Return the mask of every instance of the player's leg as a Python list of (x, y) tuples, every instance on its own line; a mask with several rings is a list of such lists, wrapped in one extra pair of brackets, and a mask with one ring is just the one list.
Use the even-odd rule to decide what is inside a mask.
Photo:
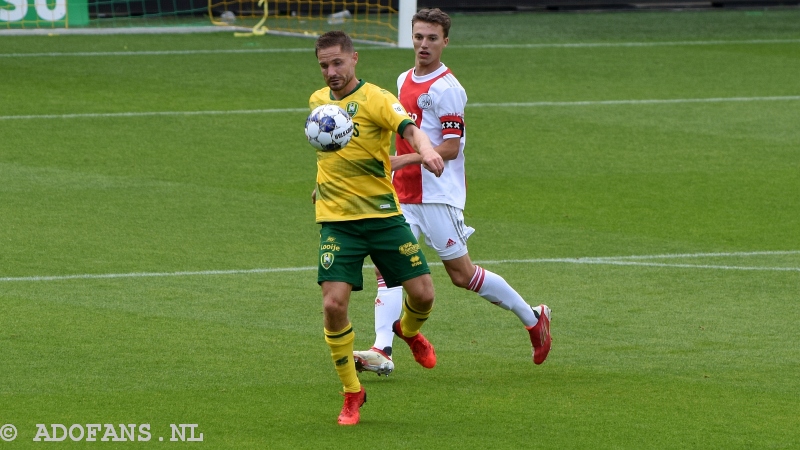
[[(534, 350), (534, 360), (538, 364), (545, 360), (550, 345), (549, 326), (549, 308), (544, 305), (533, 307), (526, 302), (512, 286), (501, 276), (474, 264), (468, 254), (467, 241), (474, 229), (465, 225), (462, 210), (443, 204), (423, 204), (410, 207), (416, 215), (424, 219), (419, 222), (426, 239), (426, 243), (438, 253), (454, 285), (473, 291), (494, 305), (514, 313), (528, 330)], [(532, 331), (540, 321), (540, 316), (546, 312), (548, 324), (537, 327), (536, 332)], [(546, 339), (540, 339), (543, 327), (547, 330)]]
[(367, 371), (373, 372), (379, 375), (390, 375), (394, 369), (394, 363), (391, 356), (394, 334), (392, 328), (393, 322), (400, 317), (402, 310), (402, 297), (403, 291), (402, 286), (388, 288), (379, 270), (375, 269), (378, 286), (374, 307), (375, 331), (376, 335), (374, 345), (368, 350), (354, 351), (355, 366), (358, 372)]
[(360, 419), (360, 408), (366, 401), (366, 392), (359, 382), (352, 355), (354, 346), (355, 334), (347, 313), (351, 289), (351, 285), (345, 282), (325, 281), (321, 283), (323, 295), (323, 315), (325, 340), (329, 348), (334, 367), (343, 385), (345, 400), (338, 419), (339, 425), (356, 425)]
[(323, 316), (325, 339), (331, 351), (331, 356), (345, 392), (359, 392), (361, 388), (351, 356), (355, 334), (348, 316), (349, 299), (352, 288), (350, 284), (343, 282), (326, 281), (321, 284), (323, 297)]
[(434, 301), (434, 290), (429, 268), (418, 243), (403, 216), (396, 216), (376, 223), (375, 228), (371, 230), (372, 244), (372, 259), (384, 277), (387, 287), (402, 285), (407, 294), (402, 306), (403, 314), (393, 327), (395, 333), (409, 344), (417, 362), (428, 368), (435, 366), (435, 355), (433, 348), (418, 331), (430, 314)]
[(425, 368), (433, 368), (437, 362), (434, 348), (420, 331), (430, 315), (434, 305), (434, 287), (430, 274), (424, 274), (403, 282), (403, 286), (408, 294), (403, 302), (403, 314), (399, 320), (395, 321), (393, 327), (395, 334), (408, 344), (416, 361)]
[(375, 326), (376, 338), (373, 346), (390, 355), (393, 342), (394, 333), (392, 331), (392, 323), (400, 317), (402, 310), (402, 306), (403, 290), (402, 286), (387, 287), (384, 279), (377, 267), (375, 271), (378, 285), (378, 290), (375, 302)]
[[(374, 309), (375, 330), (376, 336), (373, 346), (368, 350), (353, 352), (356, 360), (356, 367), (358, 371), (370, 371), (382, 375), (389, 375), (394, 369), (394, 363), (391, 359), (394, 334), (393, 329), (393, 323), (400, 318), (402, 312), (403, 292), (402, 286), (388, 287), (380, 272), (376, 267), (375, 271), (378, 285)], [(420, 230), (416, 218), (412, 210), (403, 214), (415, 238), (419, 238)]]
[[(424, 258), (424, 254), (419, 250), (418, 239), (422, 232), (425, 217), (421, 216), (422, 209), (416, 204), (404, 204), (403, 207), (405, 220), (417, 245), (414, 247), (415, 251), (413, 253), (406, 250), (407, 256), (411, 255), (410, 259), (417, 265), (424, 265), (426, 269), (423, 277), (416, 277), (420, 272), (408, 274), (397, 280), (403, 282), (404, 288), (407, 284), (409, 287), (405, 289), (408, 295), (402, 303), (402, 308), (404, 312), (409, 311), (414, 315), (413, 311), (419, 310), (428, 312), (432, 309), (434, 297), (434, 292), (432, 280), (428, 274), (427, 263)], [(419, 321), (420, 326), (424, 321)]]
[(521, 321), (529, 333), (529, 337), (533, 348), (533, 359), (536, 364), (541, 364), (546, 358), (550, 350), (551, 342), (549, 323), (551, 314), (549, 307), (543, 304), (532, 308), (501, 276), (472, 263), (468, 254), (456, 258), (442, 261), (451, 279), (455, 285), (473, 291), (491, 303), (504, 309), (512, 311)]
[(355, 425), (360, 419), (359, 407), (366, 401), (366, 394), (358, 379), (353, 358), (353, 346), (355, 335), (347, 313), (351, 291), (362, 289), (363, 281), (361, 273), (366, 245), (355, 236), (347, 232), (347, 224), (332, 226), (323, 225), (320, 235), (318, 282), (322, 288), (323, 304), (323, 320), (325, 341), (329, 348), (334, 367), (343, 386), (345, 399), (338, 421), (340, 425)]
[[(402, 310), (403, 292), (402, 286), (388, 287), (381, 273), (376, 267), (375, 271), (378, 283), (378, 293), (375, 305), (375, 321), (376, 339), (374, 347), (378, 348), (391, 355), (391, 350), (394, 334), (392, 331), (392, 325), (401, 315)], [(421, 230), (418, 224), (418, 220), (414, 213), (414, 209), (403, 214), (408, 225), (415, 239), (418, 240)]]
[(403, 282), (403, 286), (408, 294), (402, 304), (403, 314), (400, 320), (404, 337), (411, 337), (417, 333), (429, 316), (433, 308), (435, 294), (432, 279), (429, 274), (424, 274)]
[(473, 291), (489, 302), (503, 309), (512, 311), (526, 327), (535, 326), (538, 321), (538, 317), (534, 312), (532, 307), (501, 276), (472, 263), (468, 253), (453, 259), (443, 260), (443, 264), (454, 285)]

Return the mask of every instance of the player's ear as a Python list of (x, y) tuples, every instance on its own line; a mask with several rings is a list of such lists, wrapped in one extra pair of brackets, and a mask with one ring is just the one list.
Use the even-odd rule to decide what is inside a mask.
[(357, 64), (358, 60), (358, 52), (353, 52), (352, 56), (354, 64), (354, 65)]
[(444, 48), (445, 47), (448, 45), (449, 41), (449, 37), (445, 37), (443, 40), (444, 44)]

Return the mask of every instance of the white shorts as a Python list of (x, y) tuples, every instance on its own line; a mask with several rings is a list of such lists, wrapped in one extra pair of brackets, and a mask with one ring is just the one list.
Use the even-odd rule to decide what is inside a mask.
[(420, 234), (424, 235), (426, 244), (437, 252), (441, 260), (450, 260), (458, 258), (467, 254), (467, 239), (476, 230), (464, 224), (463, 210), (446, 204), (433, 203), (425, 204), (402, 204), (401, 207), (406, 220), (409, 224), (414, 235), (419, 240)]

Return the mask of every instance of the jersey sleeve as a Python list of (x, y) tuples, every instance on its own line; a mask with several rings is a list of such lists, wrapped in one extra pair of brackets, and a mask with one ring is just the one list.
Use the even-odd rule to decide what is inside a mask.
[(443, 139), (460, 138), (464, 136), (465, 129), (464, 114), (467, 98), (465, 90), (460, 87), (451, 87), (445, 90), (441, 94), (441, 98), (437, 99), (437, 109), (436, 113), (440, 120)]
[(410, 121), (410, 117), (398, 99), (390, 92), (384, 90), (380, 90), (381, 99), (380, 100), (380, 116), (378, 119), (383, 127), (400, 134), (407, 124), (406, 121)]
[(408, 71), (402, 73), (398, 76), (397, 83), (397, 94), (399, 98), (400, 92), (400, 91), (405, 80), (408, 75)]
[(401, 139), (407, 126), (412, 125), (416, 126), (416, 125), (410, 118), (405, 120), (404, 120), (398, 128), (397, 130), (397, 134), (398, 134)]

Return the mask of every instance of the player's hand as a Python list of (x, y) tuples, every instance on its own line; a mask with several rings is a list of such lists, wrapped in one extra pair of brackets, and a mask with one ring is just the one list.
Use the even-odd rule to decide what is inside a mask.
[(444, 162), (442, 157), (434, 148), (427, 135), (423, 132), (415, 125), (410, 125), (405, 127), (403, 134), (403, 138), (408, 141), (420, 156), (422, 166), (438, 177), (441, 175), (444, 169)]
[(440, 154), (431, 148), (426, 148), (425, 150), (421, 149), (420, 154), (422, 158), (422, 164), (426, 169), (432, 173), (437, 177), (441, 176), (443, 172), (444, 168), (444, 163), (443, 159)]
[(317, 195), (316, 188), (312, 191), (311, 196), (312, 205), (316, 203), (316, 197)]

